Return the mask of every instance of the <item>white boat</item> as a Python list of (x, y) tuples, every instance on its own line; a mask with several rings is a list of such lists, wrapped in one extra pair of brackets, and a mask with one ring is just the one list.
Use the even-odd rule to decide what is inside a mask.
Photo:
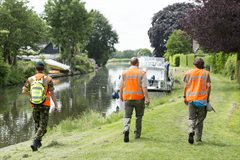
[(163, 91), (170, 92), (172, 89), (173, 83), (173, 79), (169, 77), (167, 69), (165, 65), (166, 65), (164, 58), (156, 57), (139, 57), (139, 60), (140, 68), (147, 72), (146, 73), (148, 81), (148, 90), (151, 91)]

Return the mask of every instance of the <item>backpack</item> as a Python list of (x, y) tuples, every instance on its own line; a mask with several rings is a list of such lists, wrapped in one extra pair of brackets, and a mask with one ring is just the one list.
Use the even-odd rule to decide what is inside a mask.
[(33, 79), (33, 81), (30, 88), (30, 102), (33, 104), (38, 105), (43, 103), (46, 99), (46, 95), (44, 83), (44, 76), (39, 80), (37, 80), (35, 76)]

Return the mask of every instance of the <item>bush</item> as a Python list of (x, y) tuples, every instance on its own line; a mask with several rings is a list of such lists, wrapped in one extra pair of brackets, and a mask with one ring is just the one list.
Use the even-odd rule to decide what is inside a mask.
[(236, 79), (236, 66), (237, 56), (236, 54), (234, 55), (230, 55), (227, 60), (224, 67), (224, 75), (230, 78), (231, 80)]
[(211, 66), (212, 56), (210, 55), (206, 55), (208, 56), (203, 57), (203, 59), (205, 63), (205, 68), (209, 71), (213, 70), (212, 69)]
[(18, 70), (21, 70), (22, 71), (24, 75), (24, 79), (26, 79), (31, 76), (35, 74), (36, 74), (35, 63), (36, 62), (26, 61), (19, 61), (18, 60), (17, 65)]
[(194, 65), (193, 64), (195, 57), (194, 59), (194, 54), (189, 54), (187, 55), (188, 59), (188, 67), (193, 67)]
[(216, 54), (216, 59), (215, 63), (216, 67), (216, 71), (217, 73), (221, 73), (221, 74), (225, 71), (223, 69), (227, 60), (227, 56), (228, 57), (225, 53), (221, 52)]
[(1, 74), (0, 79), (0, 84), (1, 86), (5, 84), (7, 80), (10, 70), (10, 66), (4, 62), (0, 59), (0, 76)]
[(203, 57), (203, 58), (205, 62), (205, 67), (211, 68), (211, 71), (214, 73), (218, 73), (223, 74), (224, 70), (223, 71), (228, 55), (222, 52), (218, 52), (220, 53), (212, 53), (212, 54), (205, 57)]
[(74, 71), (78, 71), (83, 74), (88, 73), (94, 71), (94, 67), (91, 63), (87, 55), (76, 55), (73, 60), (73, 69)]
[(35, 67), (35, 63), (30, 61), (18, 61), (16, 66), (11, 66), (9, 73), (9, 75), (6, 82), (6, 85), (15, 85), (20, 83), (24, 83), (27, 79), (28, 77), (33, 76), (36, 72)]
[(21, 83), (23, 83), (25, 80), (23, 72), (20, 72), (22, 71), (18, 69), (17, 66), (11, 66), (11, 67), (7, 81), (6, 85), (15, 85)]
[(170, 65), (177, 67), (181, 66), (180, 65), (180, 54), (175, 54), (172, 58), (172, 62), (171, 60), (172, 64)]
[(178, 55), (180, 56), (180, 66), (183, 67), (187, 67), (187, 56), (183, 54)]

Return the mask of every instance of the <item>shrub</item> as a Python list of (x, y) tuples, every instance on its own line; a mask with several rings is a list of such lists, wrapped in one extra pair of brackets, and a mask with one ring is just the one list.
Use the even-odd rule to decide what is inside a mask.
[(6, 85), (15, 85), (20, 83), (24, 83), (28, 77), (29, 77), (35, 74), (36, 73), (35, 68), (35, 63), (30, 61), (18, 61), (16, 66), (11, 66), (9, 73), (9, 75), (7, 79)]
[(180, 65), (180, 54), (176, 54), (173, 56), (172, 63), (171, 65), (177, 67), (181, 66)]
[(216, 56), (215, 66), (216, 64), (216, 71), (217, 73), (221, 73), (222, 74), (224, 72), (223, 69), (225, 65), (227, 59), (227, 55), (225, 53), (221, 52), (219, 53), (218, 53), (214, 56)]
[(188, 59), (188, 67), (193, 67), (194, 65), (193, 66), (194, 58), (194, 54), (189, 54), (187, 55)]
[(73, 60), (73, 69), (74, 71), (78, 71), (83, 74), (88, 73), (94, 71), (94, 67), (91, 63), (87, 55), (76, 55)]
[(18, 70), (21, 70), (23, 72), (24, 78), (25, 79), (35, 74), (36, 73), (35, 66), (35, 62), (27, 61), (19, 61), (18, 60), (17, 65)]
[(213, 66), (211, 66), (212, 56), (210, 55), (206, 55), (208, 56), (203, 57), (203, 59), (205, 63), (205, 68), (209, 71), (213, 70), (212, 69), (211, 67)]
[(178, 55), (180, 56), (180, 66), (182, 67), (186, 67), (187, 65), (187, 56), (183, 54)]
[(227, 60), (224, 67), (224, 75), (225, 75), (231, 79), (231, 80), (236, 79), (236, 66), (237, 56), (236, 54), (234, 55), (230, 55)]
[(0, 79), (0, 84), (1, 86), (5, 84), (7, 80), (10, 70), (10, 66), (4, 62), (0, 59), (0, 76), (1, 74)]

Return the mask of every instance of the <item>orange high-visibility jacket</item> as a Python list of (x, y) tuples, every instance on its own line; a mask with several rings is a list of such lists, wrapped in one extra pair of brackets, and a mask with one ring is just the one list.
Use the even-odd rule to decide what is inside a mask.
[(144, 95), (142, 87), (142, 80), (145, 73), (146, 72), (141, 71), (140, 69), (136, 67), (137, 68), (133, 68), (127, 69), (129, 70), (124, 73), (123, 73), (122, 77), (123, 83), (122, 82), (123, 92), (123, 100), (140, 100), (144, 98)]
[(198, 100), (207, 100), (208, 96), (208, 87), (207, 82), (209, 74), (209, 72), (203, 69), (199, 69), (197, 68), (187, 72), (185, 77), (186, 87), (185, 85), (186, 93), (186, 98), (187, 102), (190, 102)]
[[(30, 85), (33, 83), (34, 77), (38, 80), (40, 80), (44, 75), (44, 84), (45, 90), (46, 100), (40, 105), (45, 106), (51, 107), (49, 106), (51, 106), (50, 101), (50, 93), (48, 89), (48, 82), (49, 82), (51, 77), (45, 76), (45, 75), (41, 73), (37, 73), (37, 74), (29, 78)], [(34, 106), (34, 104), (31, 105)]]

